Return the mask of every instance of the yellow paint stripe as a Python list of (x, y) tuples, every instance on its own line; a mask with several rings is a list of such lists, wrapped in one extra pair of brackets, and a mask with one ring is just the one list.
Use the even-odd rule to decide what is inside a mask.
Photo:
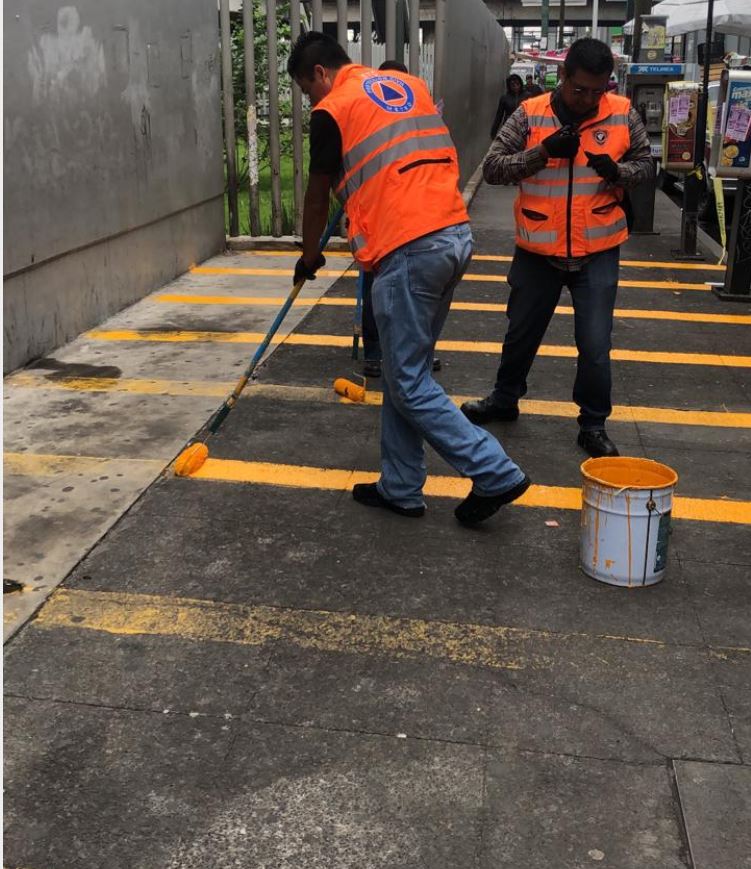
[[(151, 380), (119, 378), (68, 378), (49, 380), (43, 375), (24, 371), (6, 377), (6, 388), (62, 389), (74, 391), (127, 393), (164, 396), (226, 397), (234, 386), (234, 382)], [(649, 423), (690, 426), (703, 426), (725, 428), (751, 428), (751, 412), (683, 410), (657, 407), (615, 405), (610, 419), (618, 422)], [(337, 402), (348, 405), (354, 403), (335, 394), (331, 388), (278, 385), (256, 382), (241, 396), (247, 399), (255, 397), (277, 398), (286, 401)], [(579, 411), (574, 403), (546, 400), (521, 400), (522, 414), (569, 418), (577, 418)], [(382, 393), (368, 389), (365, 404), (379, 406), (382, 402)], [(477, 399), (476, 395), (451, 395), (454, 404), (460, 405), (466, 401)]]
[[(620, 265), (624, 267), (668, 269), (706, 271), (725, 271), (725, 265), (693, 263), (633, 260), (621, 260)], [(287, 251), (241, 251), (242, 255), (252, 255), (268, 257), (299, 257), (299, 248), (291, 249)], [(472, 261), (505, 262), (512, 262), (513, 256), (506, 255), (473, 254)], [(326, 252), (326, 257), (344, 258), (353, 259), (352, 255), (347, 252)]]
[[(200, 342), (258, 344), (265, 338), (264, 333), (242, 332), (186, 331), (93, 330), (85, 334), (91, 340), (130, 342), (141, 341), (177, 343), (196, 343)], [(743, 368), (751, 367), (751, 356), (685, 353), (615, 349), (610, 352), (612, 360), (664, 364), (709, 365)], [(297, 346), (350, 347), (352, 342), (351, 336), (324, 335), (293, 333), (286, 336), (277, 336), (272, 340), (272, 344), (284, 343)], [(440, 351), (500, 354), (502, 346), (500, 342), (481, 342), (440, 340), (435, 347)], [(577, 347), (558, 345), (541, 345), (537, 355), (560, 358), (577, 358)]]
[(419, 656), (496, 669), (522, 669), (544, 659), (533, 650), (524, 648), (534, 633), (521, 629), (325, 611), (284, 609), (265, 606), (247, 606), (192, 599), (60, 589), (54, 593), (33, 623), (35, 629), (69, 628), (96, 631), (123, 636), (141, 635), (178, 637), (193, 640), (256, 646), (285, 642), (304, 649), (366, 655), (385, 655), (399, 659)]
[[(660, 320), (722, 324), (751, 325), (751, 315), (738, 315), (685, 312), (662, 310), (614, 309), (615, 318)], [(211, 295), (180, 293), (166, 293), (155, 297), (155, 302), (178, 304), (244, 306), (281, 306), (287, 297)], [(354, 307), (357, 300), (353, 297), (325, 297), (317, 298), (299, 298), (294, 302), (295, 306), (309, 306), (313, 305), (343, 307)], [(453, 301), (451, 311), (483, 312), (488, 313), (505, 313), (507, 304)], [(555, 313), (561, 315), (572, 316), (575, 310), (570, 306), (557, 306)]]
[[(72, 629), (93, 631), (118, 636), (154, 636), (261, 647), (285, 642), (299, 648), (318, 651), (364, 655), (382, 655), (397, 659), (430, 658), (458, 664), (500, 669), (548, 668), (556, 658), (556, 647), (563, 643), (596, 641), (603, 653), (623, 643), (649, 646), (657, 650), (669, 650), (676, 645), (655, 638), (604, 634), (564, 633), (507, 626), (452, 622), (322, 610), (307, 610), (237, 604), (187, 598), (61, 588), (56, 590), (31, 625), (32, 630)], [(708, 648), (716, 654), (749, 653), (749, 648), (713, 646)]]
[(3, 452), (4, 472), (11, 475), (42, 477), (55, 477), (81, 473), (85, 474), (99, 471), (110, 462), (116, 461), (120, 464), (130, 462), (139, 466), (152, 465), (156, 470), (165, 467), (165, 461), (157, 459), (131, 459), (64, 455), (34, 454), (14, 452)]
[[(191, 478), (227, 482), (342, 491), (350, 490), (355, 483), (374, 482), (380, 475), (376, 472), (336, 469), (209, 458)], [(679, 519), (738, 524), (751, 524), (751, 501), (733, 501), (726, 499), (707, 499), (676, 496), (673, 502), (673, 517)], [(533, 485), (515, 505), (529, 507), (543, 507), (549, 509), (581, 510), (581, 488)], [(466, 497), (471, 485), (469, 480), (456, 477), (428, 476), (423, 492), (428, 496), (458, 498)]]
[[(190, 269), (192, 274), (215, 275), (228, 275), (264, 277), (293, 277), (294, 273), (293, 269), (277, 269), (230, 267), (216, 267), (198, 266)], [(689, 283), (670, 281), (649, 281), (619, 280), (619, 287), (625, 287), (679, 291), (684, 290), (710, 291), (709, 285), (702, 283)], [(502, 283), (507, 282), (507, 276), (501, 275), (468, 273), (463, 276), (463, 281)], [(357, 271), (354, 267), (341, 272), (324, 269), (319, 270), (317, 274), (321, 277), (357, 277)]]

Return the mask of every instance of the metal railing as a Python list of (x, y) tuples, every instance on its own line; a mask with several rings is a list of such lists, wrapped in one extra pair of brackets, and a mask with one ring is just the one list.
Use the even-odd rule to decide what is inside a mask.
[[(240, 228), (240, 197), (243, 201), (243, 221), (252, 236), (268, 233), (277, 236), (287, 233), (301, 234), (304, 187), (304, 135), (309, 117), (299, 86), (289, 81), (285, 66), (291, 45), (304, 30), (325, 30), (335, 35), (330, 20), (323, 24), (323, 1), (274, 3), (243, 0), (241, 16), (231, 19), (228, 0), (220, 0), (224, 118), (229, 235), (238, 236)], [(423, 77), (437, 102), (445, 96), (441, 91), (447, 57), (454, 0), (384, 0), (383, 41), (378, 41), (372, 0), (362, 0), (355, 14), (346, 0), (336, 0), (335, 36), (355, 63), (376, 67), (386, 59), (407, 60), (410, 73)], [(235, 120), (232, 44), (244, 50), (244, 92), (238, 98), (246, 103), (244, 123)], [(491, 17), (481, 0), (461, 0), (462, 14), (468, 9), (475, 14)], [(467, 37), (467, 52), (451, 41), (451, 55), (471, 58), (477, 42)], [(492, 40), (501, 39), (506, 48), (499, 52), (498, 64), (507, 64), (508, 52), (502, 29), (498, 26)], [(455, 96), (457, 89), (454, 70), (445, 88)], [(232, 39), (233, 29), (243, 25), (243, 40)], [(491, 117), (481, 121), (483, 137), (490, 124)], [(407, 11), (407, 28), (397, 16)], [(492, 97), (494, 103), (500, 94), (500, 85)], [(280, 40), (280, 27), (284, 27), (284, 37)], [(408, 40), (407, 57), (403, 41)]]

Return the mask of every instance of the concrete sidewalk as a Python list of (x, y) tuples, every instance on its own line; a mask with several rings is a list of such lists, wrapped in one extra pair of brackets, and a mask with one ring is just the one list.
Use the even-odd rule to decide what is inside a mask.
[[(628, 591), (590, 581), (578, 569), (580, 453), (575, 444), (573, 320), (564, 297), (533, 370), (522, 418), (491, 429), (536, 482), (529, 495), (474, 532), (456, 525), (451, 509), (468, 486), (431, 452), (429, 511), (419, 523), (360, 507), (348, 493), (354, 481), (376, 478), (378, 464), (377, 382), (366, 406), (337, 401), (329, 386), (348, 372), (354, 279), (343, 275), (274, 353), (212, 444), (210, 460), (194, 479), (159, 478), (71, 573), (39, 613), (6, 647), (6, 869), (217, 867), (384, 867), (570, 869), (576, 867), (732, 869), (751, 868), (751, 597), (751, 383), (750, 311), (716, 300), (705, 286), (719, 271), (674, 263), (675, 219), (657, 236), (632, 239), (625, 248), (615, 334), (614, 418), (608, 429), (624, 453), (664, 460), (680, 474), (667, 577), (658, 587)], [(218, 401), (208, 390), (230, 350), (245, 359), (258, 327), (248, 320), (266, 266), (290, 267), (283, 257), (254, 258), (250, 267), (237, 254), (223, 275), (195, 274), (169, 293), (192, 296), (124, 315), (84, 340), (97, 365), (120, 368), (118, 394), (132, 399), (132, 425), (154, 411), (145, 381), (159, 379), (166, 402), (186, 401), (199, 426)], [(478, 254), (459, 290), (443, 337), (441, 382), (454, 397), (484, 395), (492, 382), (504, 325), (513, 190), (482, 187), (471, 207)], [(150, 458), (143, 448), (97, 454), (79, 429), (80, 455), (107, 461)], [(63, 373), (77, 400), (94, 401), (98, 393)], [(41, 456), (55, 444), (19, 425)], [(122, 423), (110, 433), (112, 450), (124, 443)], [(189, 353), (198, 361), (189, 377), (181, 372)], [(171, 444), (153, 458), (165, 460), (180, 446)], [(75, 469), (75, 459), (60, 458), (54, 466)]]

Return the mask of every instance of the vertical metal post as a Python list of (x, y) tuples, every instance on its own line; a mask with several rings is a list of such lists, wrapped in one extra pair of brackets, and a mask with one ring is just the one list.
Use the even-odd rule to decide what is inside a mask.
[(566, 12), (565, 7), (565, 0), (560, 0), (559, 23), (558, 48), (564, 48), (564, 38), (565, 16)]
[(385, 45), (386, 55), (386, 60), (396, 60), (396, 22), (397, 4), (396, 0), (385, 0), (385, 19), (386, 41)]
[(361, 63), (365, 66), (372, 67), (372, 0), (361, 0), (360, 9), (360, 16), (361, 22), (360, 29), (361, 51)]
[(435, 23), (434, 71), (433, 92), (434, 103), (438, 104), (444, 97), (443, 89), (445, 84), (443, 79), (446, 54), (446, 30), (447, 0), (436, 0)]
[[(293, 158), (293, 191), (294, 213), (294, 226), (296, 235), (302, 236), (303, 192), (303, 141), (302, 118), (302, 94), (298, 85), (293, 80), (292, 87)], [(291, 38), (293, 42), (298, 38), (301, 32), (300, 0), (291, 0), (290, 7), (290, 28)], [(244, 0), (246, 4), (250, 0)]]
[(247, 108), (246, 115), (246, 123), (248, 146), (249, 202), (249, 229), (252, 236), (261, 235), (258, 178), (258, 150), (257, 127), (257, 111), (255, 77), (254, 32), (254, 16), (252, 0), (243, 0), (243, 13), (245, 73), (245, 88)]
[(420, 47), (419, 43), (420, 23), (420, 5), (419, 0), (410, 0), (409, 7), (409, 70), (412, 75), (420, 76)]
[(703, 88), (698, 106), (694, 146), (694, 170), (686, 176), (684, 184), (683, 207), (681, 226), (681, 246), (678, 254), (679, 258), (704, 258), (697, 252), (698, 214), (702, 187), (707, 183), (703, 175), (703, 171), (706, 141), (706, 132), (708, 100), (708, 92), (713, 24), (714, 0), (708, 0), (707, 9), (706, 34), (703, 76)]
[(541, 17), (541, 49), (547, 50), (551, 47), (548, 45), (549, 33), (549, 14), (550, 0), (542, 0)]
[(269, 145), (271, 169), (271, 184), (272, 200), (271, 204), (272, 218), (272, 234), (277, 237), (282, 235), (281, 179), (280, 174), (280, 130), (278, 74), (276, 4), (267, 0), (266, 7), (268, 74), (269, 96)]
[(348, 4), (347, 0), (337, 0), (337, 40), (346, 52), (348, 45)]
[[(323, 0), (313, 0), (312, 5), (312, 29), (315, 31), (322, 32), (323, 28)], [(267, 5), (276, 5), (271, 3), (267, 0)]]
[[(625, 18), (626, 22), (634, 20), (634, 33), (636, 30), (637, 23), (634, 16), (635, 15), (634, 8), (634, 0), (627, 0)], [(624, 34), (624, 44), (623, 49), (624, 55), (629, 56), (631, 55), (633, 40), (633, 35)]]
[(593, 4), (592, 26), (591, 31), (591, 35), (593, 38), (597, 38), (597, 33), (599, 13), (599, 0), (592, 0)]
[(239, 232), (237, 182), (236, 159), (236, 142), (234, 118), (234, 108), (230, 25), (229, 0), (220, 0), (220, 19), (222, 62), (222, 77), (224, 120), (226, 160), (227, 164), (228, 201), (229, 210), (230, 236), (237, 236)]
[(739, 180), (736, 190), (728, 253), (728, 261), (724, 284), (713, 284), (713, 292), (723, 300), (751, 302), (751, 236), (746, 229), (751, 217), (751, 181)]

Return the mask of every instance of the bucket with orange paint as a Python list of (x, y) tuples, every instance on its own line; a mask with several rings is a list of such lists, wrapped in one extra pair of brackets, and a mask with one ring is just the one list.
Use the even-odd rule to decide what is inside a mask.
[(581, 465), (583, 479), (580, 554), (580, 567), (587, 575), (608, 584), (626, 587), (642, 587), (656, 584), (664, 578), (666, 568), (673, 493), (678, 477), (675, 471), (666, 465), (648, 459), (625, 457), (590, 458)]

